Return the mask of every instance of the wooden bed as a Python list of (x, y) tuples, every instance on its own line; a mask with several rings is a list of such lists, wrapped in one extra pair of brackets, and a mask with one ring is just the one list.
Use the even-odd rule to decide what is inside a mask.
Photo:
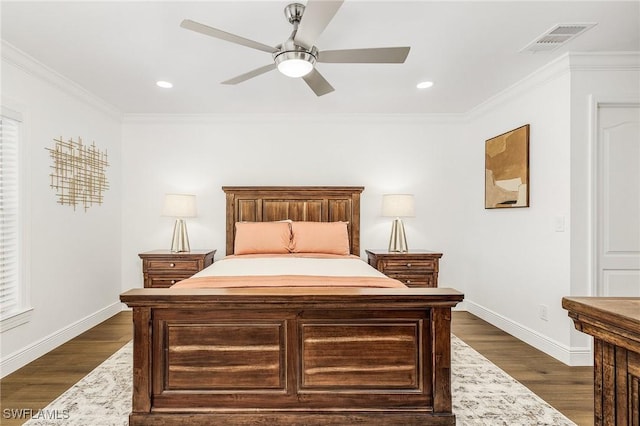
[[(451, 308), (464, 298), (457, 290), (442, 288), (284, 288), (180, 289), (134, 289), (121, 294), (121, 300), (133, 309), (134, 334), (133, 385), (133, 407), (129, 420), (131, 425), (251, 425), (256, 424), (317, 425), (455, 425), (451, 399), (450, 342)], [(226, 214), (227, 254), (233, 254), (234, 224), (238, 221), (269, 221), (285, 219), (312, 221), (348, 221), (352, 254), (360, 255), (360, 197), (363, 187), (222, 187), (226, 194)]]

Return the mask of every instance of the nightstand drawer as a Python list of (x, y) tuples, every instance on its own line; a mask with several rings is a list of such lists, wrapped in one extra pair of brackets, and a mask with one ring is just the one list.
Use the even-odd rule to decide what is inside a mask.
[(414, 260), (392, 259), (385, 259), (381, 261), (385, 273), (408, 273), (414, 271), (422, 273), (423, 272), (432, 271), (436, 270), (437, 260)]
[(182, 280), (190, 277), (192, 275), (182, 276), (167, 276), (155, 275), (153, 276), (148, 276), (149, 283), (151, 287), (169, 287), (178, 282)]
[(409, 274), (401, 274), (387, 273), (386, 275), (391, 278), (395, 279), (410, 287), (435, 287), (434, 282), (434, 276), (432, 275), (419, 274), (415, 275)]
[(385, 250), (377, 249), (366, 250), (368, 258), (368, 263), (389, 277), (397, 280), (410, 287), (438, 287), (439, 260), (442, 256), (442, 253), (424, 250), (413, 250), (405, 253), (389, 252)]
[(216, 250), (204, 249), (206, 250), (193, 250), (189, 252), (183, 252), (175, 253), (168, 250), (156, 250), (138, 254), (142, 261), (142, 268), (144, 283), (144, 287), (151, 287), (164, 288), (169, 287), (177, 282), (190, 277), (213, 263)]
[(192, 271), (195, 273), (199, 271), (199, 264), (198, 260), (148, 260), (147, 266), (148, 270), (169, 270)]

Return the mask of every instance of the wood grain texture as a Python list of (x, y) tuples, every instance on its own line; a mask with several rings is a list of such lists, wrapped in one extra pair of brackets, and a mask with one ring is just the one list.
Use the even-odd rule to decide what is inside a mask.
[[(292, 414), (298, 413), (315, 418), (319, 424), (337, 422), (354, 412), (376, 411), (375, 424), (417, 424), (417, 418), (424, 424), (455, 424), (451, 409), (450, 374), (450, 308), (462, 300), (462, 294), (452, 289), (297, 289), (247, 288), (182, 291), (175, 289), (135, 289), (121, 295), (121, 300), (134, 308), (134, 329), (150, 330), (149, 341), (141, 345), (142, 352), (151, 354), (151, 407), (145, 408), (148, 397), (144, 381), (133, 389), (141, 393), (142, 402), (133, 405), (142, 408), (132, 413), (131, 424), (147, 424), (155, 422), (157, 413), (167, 415), (183, 413), (180, 424), (204, 424), (208, 421), (236, 422), (235, 416), (268, 410), (281, 425), (288, 419), (295, 425), (301, 421)], [(145, 357), (136, 355), (134, 359), (134, 371), (146, 371)], [(146, 315), (135, 312), (151, 310), (151, 330)]]
[(273, 221), (284, 220), (325, 222), (338, 221), (348, 222), (351, 253), (360, 256), (360, 195), (364, 188), (355, 186), (338, 186), (334, 187), (320, 186), (302, 186), (298, 187), (284, 186), (240, 187), (223, 186), (222, 188), (226, 195), (226, 255), (233, 254), (235, 234), (235, 223), (244, 221), (253, 222)]
[(167, 370), (164, 375), (167, 379), (166, 388), (171, 390), (192, 389), (195, 383), (205, 389), (228, 389), (230, 385), (237, 389), (251, 390), (285, 389), (285, 373), (286, 365), (283, 356), (285, 346), (284, 321), (266, 321), (262, 323), (250, 322), (246, 323), (237, 322), (223, 323), (211, 326), (199, 325), (189, 325), (178, 323), (174, 326), (166, 326), (167, 340), (169, 349), (166, 358)]
[(139, 256), (142, 260), (142, 268), (145, 288), (166, 288), (184, 279), (188, 278), (213, 263), (216, 250), (193, 250), (189, 252), (174, 253), (169, 250), (156, 250), (140, 253)]
[(433, 402), (434, 412), (449, 412), (452, 410), (451, 391), (451, 349), (450, 341), (444, 337), (451, 335), (451, 313), (450, 309), (439, 307), (432, 309), (430, 313), (431, 317), (430, 325), (431, 325), (432, 344), (433, 346), (431, 351), (433, 359), (433, 378), (432, 382), (433, 388)]
[[(452, 312), (452, 331), (481, 353), (528, 387), (579, 425), (586, 426), (593, 424), (593, 369), (589, 367), (569, 367), (509, 335), (467, 312)], [(22, 408), (36, 410), (43, 408), (132, 338), (132, 311), (125, 311), (120, 313), (4, 378), (0, 382), (0, 408), (9, 410)], [(2, 418), (2, 426), (19, 426), (24, 420)], [(634, 381), (632, 392), (638, 402), (638, 381)], [(289, 346), (295, 342), (289, 341)]]
[[(306, 321), (300, 326), (299, 333), (301, 344), (302, 364), (299, 379), (299, 387), (303, 390), (334, 390), (338, 389), (354, 391), (385, 392), (395, 389), (412, 390), (418, 392), (422, 383), (420, 379), (423, 366), (418, 363), (420, 354), (418, 343), (423, 331), (419, 318), (402, 324), (397, 322), (386, 323), (366, 319), (358, 321)], [(348, 365), (340, 361), (345, 357), (349, 357), (351, 361)], [(371, 351), (372, 345), (377, 351)]]
[(636, 390), (640, 379), (640, 298), (590, 297), (564, 297), (561, 304), (567, 310), (577, 329), (594, 337), (594, 425), (627, 425), (640, 423), (640, 401)]
[(369, 264), (391, 278), (397, 279), (409, 287), (438, 287), (439, 260), (444, 254), (431, 251), (418, 249), (403, 253), (396, 253), (381, 249), (366, 249)]
[(146, 324), (146, 326), (138, 327), (134, 327), (133, 340), (135, 345), (143, 349), (133, 353), (133, 393), (139, 396), (133, 402), (132, 410), (145, 412), (150, 410), (151, 406), (151, 378), (152, 372), (151, 367), (151, 362), (152, 356), (151, 351), (152, 347), (146, 344), (151, 338), (150, 328), (151, 318), (151, 308), (137, 308), (133, 312), (133, 320), (134, 324)]

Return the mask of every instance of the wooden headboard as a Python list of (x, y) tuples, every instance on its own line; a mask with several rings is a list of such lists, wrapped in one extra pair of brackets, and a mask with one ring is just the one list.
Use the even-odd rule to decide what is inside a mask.
[(364, 187), (322, 186), (244, 186), (240, 187), (222, 186), (223, 190), (226, 194), (226, 255), (234, 253), (235, 223), (244, 221), (253, 222), (261, 222), (283, 220), (327, 222), (340, 221), (348, 222), (351, 253), (360, 256), (360, 195)]

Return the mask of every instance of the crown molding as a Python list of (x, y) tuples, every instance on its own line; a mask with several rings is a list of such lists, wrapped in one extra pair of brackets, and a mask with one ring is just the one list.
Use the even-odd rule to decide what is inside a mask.
[(570, 71), (636, 71), (640, 70), (640, 52), (575, 52), (569, 54), (570, 66)]
[(517, 82), (468, 111), (466, 115), (469, 121), (475, 120), (484, 114), (505, 103), (531, 90), (536, 87), (547, 83), (563, 76), (570, 72), (570, 64), (569, 55), (565, 54), (548, 63)]
[(568, 52), (543, 66), (519, 81), (468, 111), (465, 115), (468, 121), (474, 120), (489, 111), (531, 90), (535, 87), (542, 85), (571, 73), (583, 71), (640, 71), (640, 52)]
[(118, 121), (122, 121), (122, 112), (117, 108), (71, 80), (48, 67), (4, 40), (1, 40), (1, 54), (2, 60), (33, 76), (48, 82), (57, 88), (90, 106), (110, 116)]
[(209, 114), (123, 114), (123, 124), (196, 124), (219, 123), (243, 123), (250, 122), (254, 123), (293, 122), (318, 123), (360, 123), (369, 124), (373, 121), (380, 123), (417, 123), (422, 124), (426, 123), (435, 124), (460, 123), (464, 118), (464, 114), (405, 114), (337, 113), (328, 114), (308, 113), (293, 114), (289, 113), (246, 113), (236, 114), (213, 113)]

